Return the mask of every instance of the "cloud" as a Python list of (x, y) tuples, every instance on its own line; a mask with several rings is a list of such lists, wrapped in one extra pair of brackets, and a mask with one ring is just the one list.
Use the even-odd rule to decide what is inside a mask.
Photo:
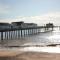
[(1, 14), (5, 14), (9, 13), (10, 6), (9, 6), (5, 4), (1, 4), (0, 2), (0, 16)]
[(37, 23), (39, 25), (43, 25), (50, 22), (55, 24), (56, 25), (60, 25), (60, 12), (52, 12), (38, 16), (16, 16), (18, 17), (11, 19), (13, 18), (5, 19), (1, 19), (0, 21), (2, 22), (6, 21), (4, 22), (9, 22), (22, 21), (29, 23)]
[(60, 12), (49, 12), (51, 13), (44, 14), (40, 16), (30, 16), (26, 17), (28, 16), (20, 17), (22, 16), (19, 17), (18, 15), (17, 19), (23, 20), (23, 21), (36, 23), (39, 25), (43, 25), (50, 22), (54, 23), (56, 25), (60, 25)]

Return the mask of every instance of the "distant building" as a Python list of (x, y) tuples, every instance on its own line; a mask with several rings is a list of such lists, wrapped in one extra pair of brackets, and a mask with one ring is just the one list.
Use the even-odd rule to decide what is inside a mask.
[(17, 27), (15, 28), (28, 28), (33, 27), (37, 27), (37, 24), (33, 23), (25, 23), (22, 21), (20, 22), (12, 22), (12, 25), (15, 26)]
[(45, 25), (47, 26), (45, 27), (49, 27), (47, 28), (52, 27), (54, 26), (53, 23), (49, 23)]

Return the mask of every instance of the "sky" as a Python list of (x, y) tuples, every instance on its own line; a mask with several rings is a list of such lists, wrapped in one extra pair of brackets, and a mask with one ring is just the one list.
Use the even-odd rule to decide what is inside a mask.
[(54, 25), (60, 25), (60, 0), (0, 0), (0, 22), (10, 22), (8, 23), (19, 21), (23, 21), (27, 23), (37, 23), (39, 25), (43, 25), (50, 22), (50, 23), (54, 23)]

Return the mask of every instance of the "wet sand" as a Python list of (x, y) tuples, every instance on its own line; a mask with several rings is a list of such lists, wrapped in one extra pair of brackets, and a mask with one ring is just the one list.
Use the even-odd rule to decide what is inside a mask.
[[(9, 52), (11, 53), (5, 52), (0, 52), (0, 60), (60, 60), (60, 53), (53, 53), (41, 52), (18, 52), (20, 53), (16, 52)], [(2, 54), (3, 53), (5, 54)], [(7, 54), (7, 55), (6, 56), (6, 54)]]
[[(14, 50), (16, 51), (8, 50), (0, 50), (0, 60), (60, 60), (60, 53), (54, 53), (42, 52), (31, 52), (29, 51), (30, 52), (19, 51), (21, 50), (18, 51)], [(51, 44), (46, 46), (49, 46), (47, 47), (51, 46), (52, 47), (57, 47), (55, 46), (60, 44)], [(39, 48), (39, 45), (38, 46)], [(36, 45), (36, 47), (37, 47), (37, 46)]]

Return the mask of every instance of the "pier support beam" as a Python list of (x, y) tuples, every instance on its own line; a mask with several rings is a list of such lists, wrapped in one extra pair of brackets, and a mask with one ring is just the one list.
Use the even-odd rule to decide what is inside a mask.
[(11, 38), (11, 32), (9, 30), (9, 41)]
[(6, 38), (8, 41), (8, 31), (5, 33), (7, 34)]
[(3, 32), (1, 32), (1, 41), (3, 41)]
[(20, 37), (20, 31), (18, 29), (18, 40)]
[(24, 31), (24, 38), (25, 36), (25, 29)]
[(29, 34), (29, 28), (27, 32), (28, 32), (28, 36)]
[(22, 28), (21, 31), (21, 38), (23, 36), (22, 32)]

